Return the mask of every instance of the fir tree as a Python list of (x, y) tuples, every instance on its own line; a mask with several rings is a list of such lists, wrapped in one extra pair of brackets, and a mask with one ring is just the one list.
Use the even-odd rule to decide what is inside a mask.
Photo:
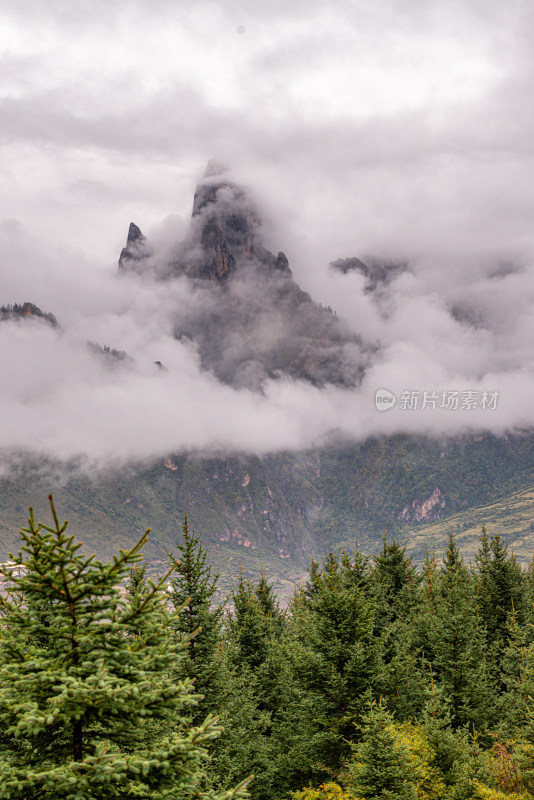
[(453, 727), (459, 727), (469, 723), (483, 729), (491, 717), (493, 688), (488, 673), (486, 661), (486, 641), (476, 601), (474, 582), (465, 565), (451, 533), (441, 569), (437, 569), (435, 562), (427, 557), (423, 585), (423, 606), (417, 622), (419, 630), (419, 643), (426, 662), (432, 665), (437, 683), (441, 685), (450, 699), (450, 711)]
[(214, 681), (218, 663), (214, 657), (219, 637), (223, 607), (213, 605), (219, 576), (207, 562), (207, 550), (203, 547), (201, 539), (190, 526), (186, 515), (180, 534), (177, 538), (177, 556), (170, 554), (170, 563), (174, 565), (168, 586), (168, 595), (174, 609), (182, 611), (175, 618), (172, 627), (178, 642), (185, 636), (189, 642), (186, 655), (180, 661), (178, 674), (194, 679), (195, 690), (204, 696), (207, 704), (213, 704)]
[(229, 618), (229, 625), (231, 633), (237, 646), (236, 656), (238, 664), (246, 664), (253, 669), (257, 669), (266, 659), (269, 649), (270, 640), (275, 631), (279, 632), (280, 615), (278, 609), (274, 604), (271, 589), (267, 590), (267, 585), (263, 575), (258, 587), (240, 572), (236, 589), (232, 593), (232, 599), (235, 613)]
[(276, 625), (280, 626), (282, 622), (282, 616), (277, 598), (274, 591), (273, 585), (269, 583), (265, 576), (262, 567), (259, 581), (255, 589), (255, 593), (263, 612), (263, 614), (271, 618)]
[(419, 577), (411, 559), (406, 558), (405, 551), (395, 541), (389, 542), (384, 538), (381, 551), (374, 559), (371, 586), (375, 604), (374, 631), (379, 643), (383, 667), (377, 679), (381, 695), (387, 698), (388, 707), (393, 711), (398, 719), (408, 719), (421, 709), (423, 683), (416, 661), (413, 622), (419, 611), (420, 601)]
[(510, 642), (509, 613), (515, 608), (516, 623), (521, 626), (523, 619), (522, 592), (524, 577), (514, 556), (509, 554), (505, 543), (499, 535), (492, 535), (488, 541), (485, 527), (482, 527), (479, 550), (476, 556), (477, 569), (477, 598), (483, 621), (486, 627), (488, 642), (490, 643), (496, 677), (498, 677), (500, 662), (503, 652)]
[(401, 548), (395, 540), (389, 543), (385, 537), (379, 555), (375, 557), (375, 567), (374, 576), (383, 589), (384, 598), (389, 607), (394, 606), (396, 601), (406, 587), (414, 583), (415, 575), (415, 569), (410, 559), (406, 558), (406, 548)]
[[(122, 551), (107, 564), (81, 554), (79, 545), (66, 533), (67, 523), (60, 524), (50, 496), (54, 525), (36, 524), (31, 509), (28, 527), (21, 531), (22, 545), (16, 560), (21, 569), (6, 568), (3, 575), (10, 585), (10, 599), (4, 600), (0, 642), (0, 724), (4, 735), (0, 743), (0, 798), (16, 800), (103, 800), (139, 798), (214, 797), (213, 793), (201, 793), (198, 788), (207, 754), (204, 745), (219, 733), (215, 718), (208, 718), (197, 728), (188, 727), (187, 720), (196, 701), (189, 680), (176, 683), (169, 674), (181, 648), (168, 637), (169, 618), (162, 589), (170, 573), (157, 584), (149, 582), (125, 598), (120, 584), (138, 562), (147, 534), (131, 550)], [(242, 786), (228, 796), (244, 796)]]
[(218, 706), (225, 729), (213, 750), (214, 766), (219, 773), (233, 775), (238, 766), (256, 775), (251, 791), (252, 798), (270, 798), (278, 795), (284, 783), (280, 781), (280, 755), (288, 750), (288, 740), (281, 744), (279, 736), (281, 725), (280, 716), (289, 712), (287, 665), (284, 650), (280, 645), (285, 617), (280, 611), (272, 586), (262, 572), (257, 584), (240, 572), (236, 588), (232, 594), (233, 607), (226, 615), (219, 655), (221, 668), (218, 673)]
[(337, 554), (330, 551), (321, 566), (312, 568), (308, 582), (297, 606), (293, 605), (294, 642), (292, 656), (294, 663), (295, 676), (306, 697), (306, 708), (313, 713), (307, 727), (308, 751), (327, 770), (337, 770), (350, 749), (348, 743), (354, 736), (367, 700), (375, 686), (380, 669), (377, 643), (373, 635), (374, 618), (372, 601), (364, 595), (361, 584), (361, 559), (357, 553), (352, 557), (347, 553)]
[(238, 669), (233, 662), (232, 646), (223, 643), (217, 652), (218, 665), (216, 690), (216, 702), (223, 730), (220, 736), (210, 745), (210, 761), (207, 768), (210, 780), (215, 787), (221, 788), (239, 781), (244, 774), (254, 774), (256, 777), (249, 788), (253, 800), (274, 797), (275, 787), (271, 781), (275, 758), (273, 752), (272, 725), (270, 713), (259, 707), (258, 698), (259, 694), (257, 677), (253, 671), (245, 665), (243, 669)]
[(432, 668), (429, 667), (429, 684), (426, 688), (427, 700), (422, 713), (423, 730), (432, 754), (432, 765), (437, 771), (443, 784), (443, 791), (437, 795), (450, 800), (466, 800), (473, 797), (473, 789), (471, 779), (477, 777), (484, 780), (490, 777), (480, 759), (475, 735), (471, 735), (466, 727), (456, 728), (452, 727), (451, 706), (450, 699), (443, 687), (435, 684)]
[(395, 735), (392, 717), (381, 704), (377, 706), (372, 704), (364, 719), (362, 743), (358, 746), (356, 763), (351, 766), (351, 787), (356, 796), (365, 800), (417, 800), (417, 790), (407, 748), (399, 742)]

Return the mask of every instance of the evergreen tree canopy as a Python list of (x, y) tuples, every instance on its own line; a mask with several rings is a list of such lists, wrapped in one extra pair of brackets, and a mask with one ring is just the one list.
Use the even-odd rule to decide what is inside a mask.
[(417, 800), (418, 794), (407, 748), (397, 740), (394, 731), (392, 717), (381, 704), (372, 705), (364, 718), (363, 739), (357, 750), (357, 758), (355, 764), (351, 765), (351, 787), (356, 796), (365, 800)]
[[(15, 568), (5, 568), (4, 577), (9, 583), (9, 599), (4, 599), (0, 635), (0, 797), (12, 800), (101, 800), (147, 798), (215, 797), (198, 789), (206, 756), (204, 745), (219, 733), (215, 718), (208, 718), (197, 728), (189, 728), (187, 720), (196, 701), (189, 680), (175, 682), (169, 674), (184, 644), (172, 642), (167, 632), (171, 620), (165, 606), (163, 588), (169, 573), (157, 584), (149, 581), (125, 598), (121, 583), (138, 562), (147, 533), (132, 550), (122, 551), (107, 564), (81, 554), (79, 545), (66, 533), (67, 523), (60, 524), (50, 497), (54, 525), (36, 524), (31, 509), (28, 527), (21, 532), (22, 544)], [(243, 786), (223, 796), (244, 797)]]
[(203, 695), (210, 695), (214, 691), (213, 682), (217, 666), (214, 656), (219, 636), (223, 606), (214, 606), (214, 597), (219, 576), (207, 562), (207, 552), (203, 545), (200, 537), (190, 528), (187, 515), (177, 538), (177, 556), (170, 554), (170, 563), (173, 568), (168, 587), (168, 596), (175, 610), (182, 610), (174, 617), (172, 628), (178, 641), (187, 636), (189, 643), (186, 655), (180, 663), (180, 673), (194, 679), (195, 690)]
[(522, 600), (523, 574), (514, 556), (509, 554), (506, 544), (499, 535), (493, 535), (488, 539), (485, 527), (483, 527), (476, 562), (478, 567), (477, 586), (477, 596), (483, 620), (487, 630), (488, 640), (494, 647), (495, 657), (499, 656), (503, 648), (507, 646), (510, 636), (509, 615), (513, 607), (517, 616), (517, 623), (521, 624), (523, 617)]
[(281, 616), (270, 586), (262, 575), (258, 587), (240, 572), (236, 588), (232, 594), (232, 599), (234, 606), (234, 614), (230, 618), (229, 622), (232, 634), (237, 645), (237, 662), (257, 669), (267, 658), (272, 637), (280, 634)]
[(375, 564), (376, 578), (384, 585), (386, 599), (390, 604), (394, 602), (403, 588), (413, 580), (415, 571), (413, 564), (406, 556), (406, 548), (401, 548), (395, 540), (389, 543), (384, 537), (382, 549), (377, 557), (375, 557)]
[(428, 556), (424, 569), (423, 592), (423, 605), (417, 623), (419, 627), (419, 643), (426, 661), (433, 665), (437, 683), (443, 688), (450, 702), (449, 706), (453, 727), (459, 727), (467, 724), (483, 728), (487, 723), (492, 710), (492, 688), (486, 664), (486, 640), (476, 600), (474, 581), (465, 565), (451, 534), (441, 569), (438, 569), (434, 559)]
[(293, 606), (295, 634), (294, 651), (294, 666), (296, 678), (314, 710), (315, 732), (310, 738), (310, 747), (316, 748), (316, 759), (328, 768), (337, 769), (348, 749), (347, 742), (352, 738), (376, 681), (378, 669), (378, 647), (373, 635), (373, 603), (362, 591), (362, 560), (358, 553), (351, 556), (346, 552), (338, 554), (331, 551), (321, 565), (311, 565), (310, 578), (302, 597), (297, 596)]

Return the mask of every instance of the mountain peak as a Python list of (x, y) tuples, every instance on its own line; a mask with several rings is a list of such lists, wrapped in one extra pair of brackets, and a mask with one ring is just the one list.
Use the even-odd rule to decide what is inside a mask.
[(226, 277), (240, 261), (251, 259), (255, 254), (258, 243), (261, 221), (247, 191), (227, 178), (228, 168), (211, 159), (195, 191), (192, 214), (193, 226), (197, 231), (206, 259), (200, 271), (203, 277), (220, 279)]
[(142, 241), (146, 241), (146, 237), (142, 233), (139, 227), (132, 221), (129, 226), (128, 234), (127, 239), (127, 245), (131, 244), (134, 242)]
[(119, 270), (122, 271), (134, 268), (149, 255), (146, 235), (145, 237), (140, 228), (132, 221), (129, 226), (126, 245), (122, 250), (119, 259)]

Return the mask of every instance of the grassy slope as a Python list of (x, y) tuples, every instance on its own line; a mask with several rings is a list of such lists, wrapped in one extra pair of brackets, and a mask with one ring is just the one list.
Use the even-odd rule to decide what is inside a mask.
[(494, 503), (469, 509), (453, 515), (445, 520), (413, 529), (407, 528), (400, 537), (407, 548), (407, 552), (418, 560), (422, 558), (426, 549), (440, 551), (444, 549), (451, 529), (458, 544), (467, 558), (472, 558), (477, 550), (482, 525), (486, 526), (488, 534), (500, 534), (521, 563), (527, 563), (534, 555), (534, 485), (526, 489), (509, 495)]
[[(96, 483), (80, 478), (65, 483), (65, 475), (44, 474), (30, 469), (18, 472), (0, 482), (0, 560), (6, 559), (9, 552), (17, 552), (19, 531), (27, 522), (29, 505), (33, 505), (36, 518), (46, 523), (52, 521), (47, 496), (52, 491), (60, 520), (68, 519), (70, 532), (83, 542), (85, 553), (95, 552), (99, 558), (106, 560), (114, 553), (135, 543), (148, 527), (152, 530), (144, 550), (150, 573), (154, 576), (163, 572), (168, 551), (173, 549), (180, 526), (187, 511), (192, 526), (201, 533), (212, 564), (221, 571), (220, 594), (226, 595), (240, 570), (254, 578), (258, 577), (262, 568), (273, 578), (276, 591), (283, 597), (288, 597), (292, 590), (293, 583), (304, 574), (305, 557), (288, 558), (279, 555), (279, 548), (272, 546), (261, 537), (257, 537), (254, 547), (235, 541), (220, 541), (232, 519), (224, 496), (204, 497), (205, 485), (198, 474), (198, 465), (185, 464), (185, 477), (159, 468), (154, 475), (110, 475)], [(183, 490), (186, 498), (181, 498), (179, 489)]]

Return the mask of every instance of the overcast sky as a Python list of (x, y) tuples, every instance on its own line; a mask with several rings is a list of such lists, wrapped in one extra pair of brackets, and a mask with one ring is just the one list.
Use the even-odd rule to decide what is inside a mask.
[[(266, 438), (277, 447), (304, 446), (325, 436), (333, 415), (347, 433), (361, 438), (367, 430), (422, 426), (416, 419), (368, 412), (375, 386), (429, 388), (448, 385), (499, 388), (505, 401), (492, 427), (531, 425), (534, 276), (534, 85), (533, 64), (534, 4), (528, 0), (421, 0), (191, 1), (4, 0), (0, 12), (0, 249), (0, 303), (30, 300), (56, 315), (73, 333), (33, 337), (17, 328), (4, 335), (0, 365), (11, 377), (12, 391), (3, 390), (3, 417), (13, 421), (0, 440), (0, 446), (30, 445), (35, 441), (69, 456), (74, 449), (136, 453), (131, 443), (150, 405), (157, 417), (138, 449), (140, 456), (172, 447), (227, 444), (269, 449), (257, 428), (277, 430)], [(178, 236), (190, 214), (195, 184), (213, 155), (231, 164), (236, 176), (252, 188), (265, 219), (268, 245), (286, 252), (297, 280), (319, 301), (331, 303), (355, 329), (386, 348), (363, 390), (352, 397), (289, 384), (272, 386), (263, 400), (220, 387), (199, 371), (193, 354), (177, 347), (166, 328), (145, 319), (171, 300), (154, 289), (116, 286), (116, 261), (132, 219), (151, 237)], [(76, 351), (75, 342), (96, 338), (95, 327), (113, 345), (151, 356), (163, 352), (181, 377), (182, 400), (192, 419), (172, 435), (174, 377), (155, 398), (152, 377), (136, 373), (136, 384), (110, 384)], [(329, 260), (368, 253), (411, 259), (414, 274), (400, 279), (384, 309), (372, 304), (356, 276), (343, 279), (328, 272)], [(78, 405), (49, 389), (33, 399), (29, 368), (47, 385), (47, 369), (58, 362)], [(209, 421), (210, 403), (218, 395), (234, 421), (225, 432)], [(449, 307), (464, 303), (485, 322), (479, 329), (458, 324)], [(80, 413), (92, 432), (74, 436)], [(497, 279), (490, 277), (512, 263), (517, 271)], [(463, 427), (449, 418), (437, 428)], [(112, 445), (109, 432), (122, 426)]]

